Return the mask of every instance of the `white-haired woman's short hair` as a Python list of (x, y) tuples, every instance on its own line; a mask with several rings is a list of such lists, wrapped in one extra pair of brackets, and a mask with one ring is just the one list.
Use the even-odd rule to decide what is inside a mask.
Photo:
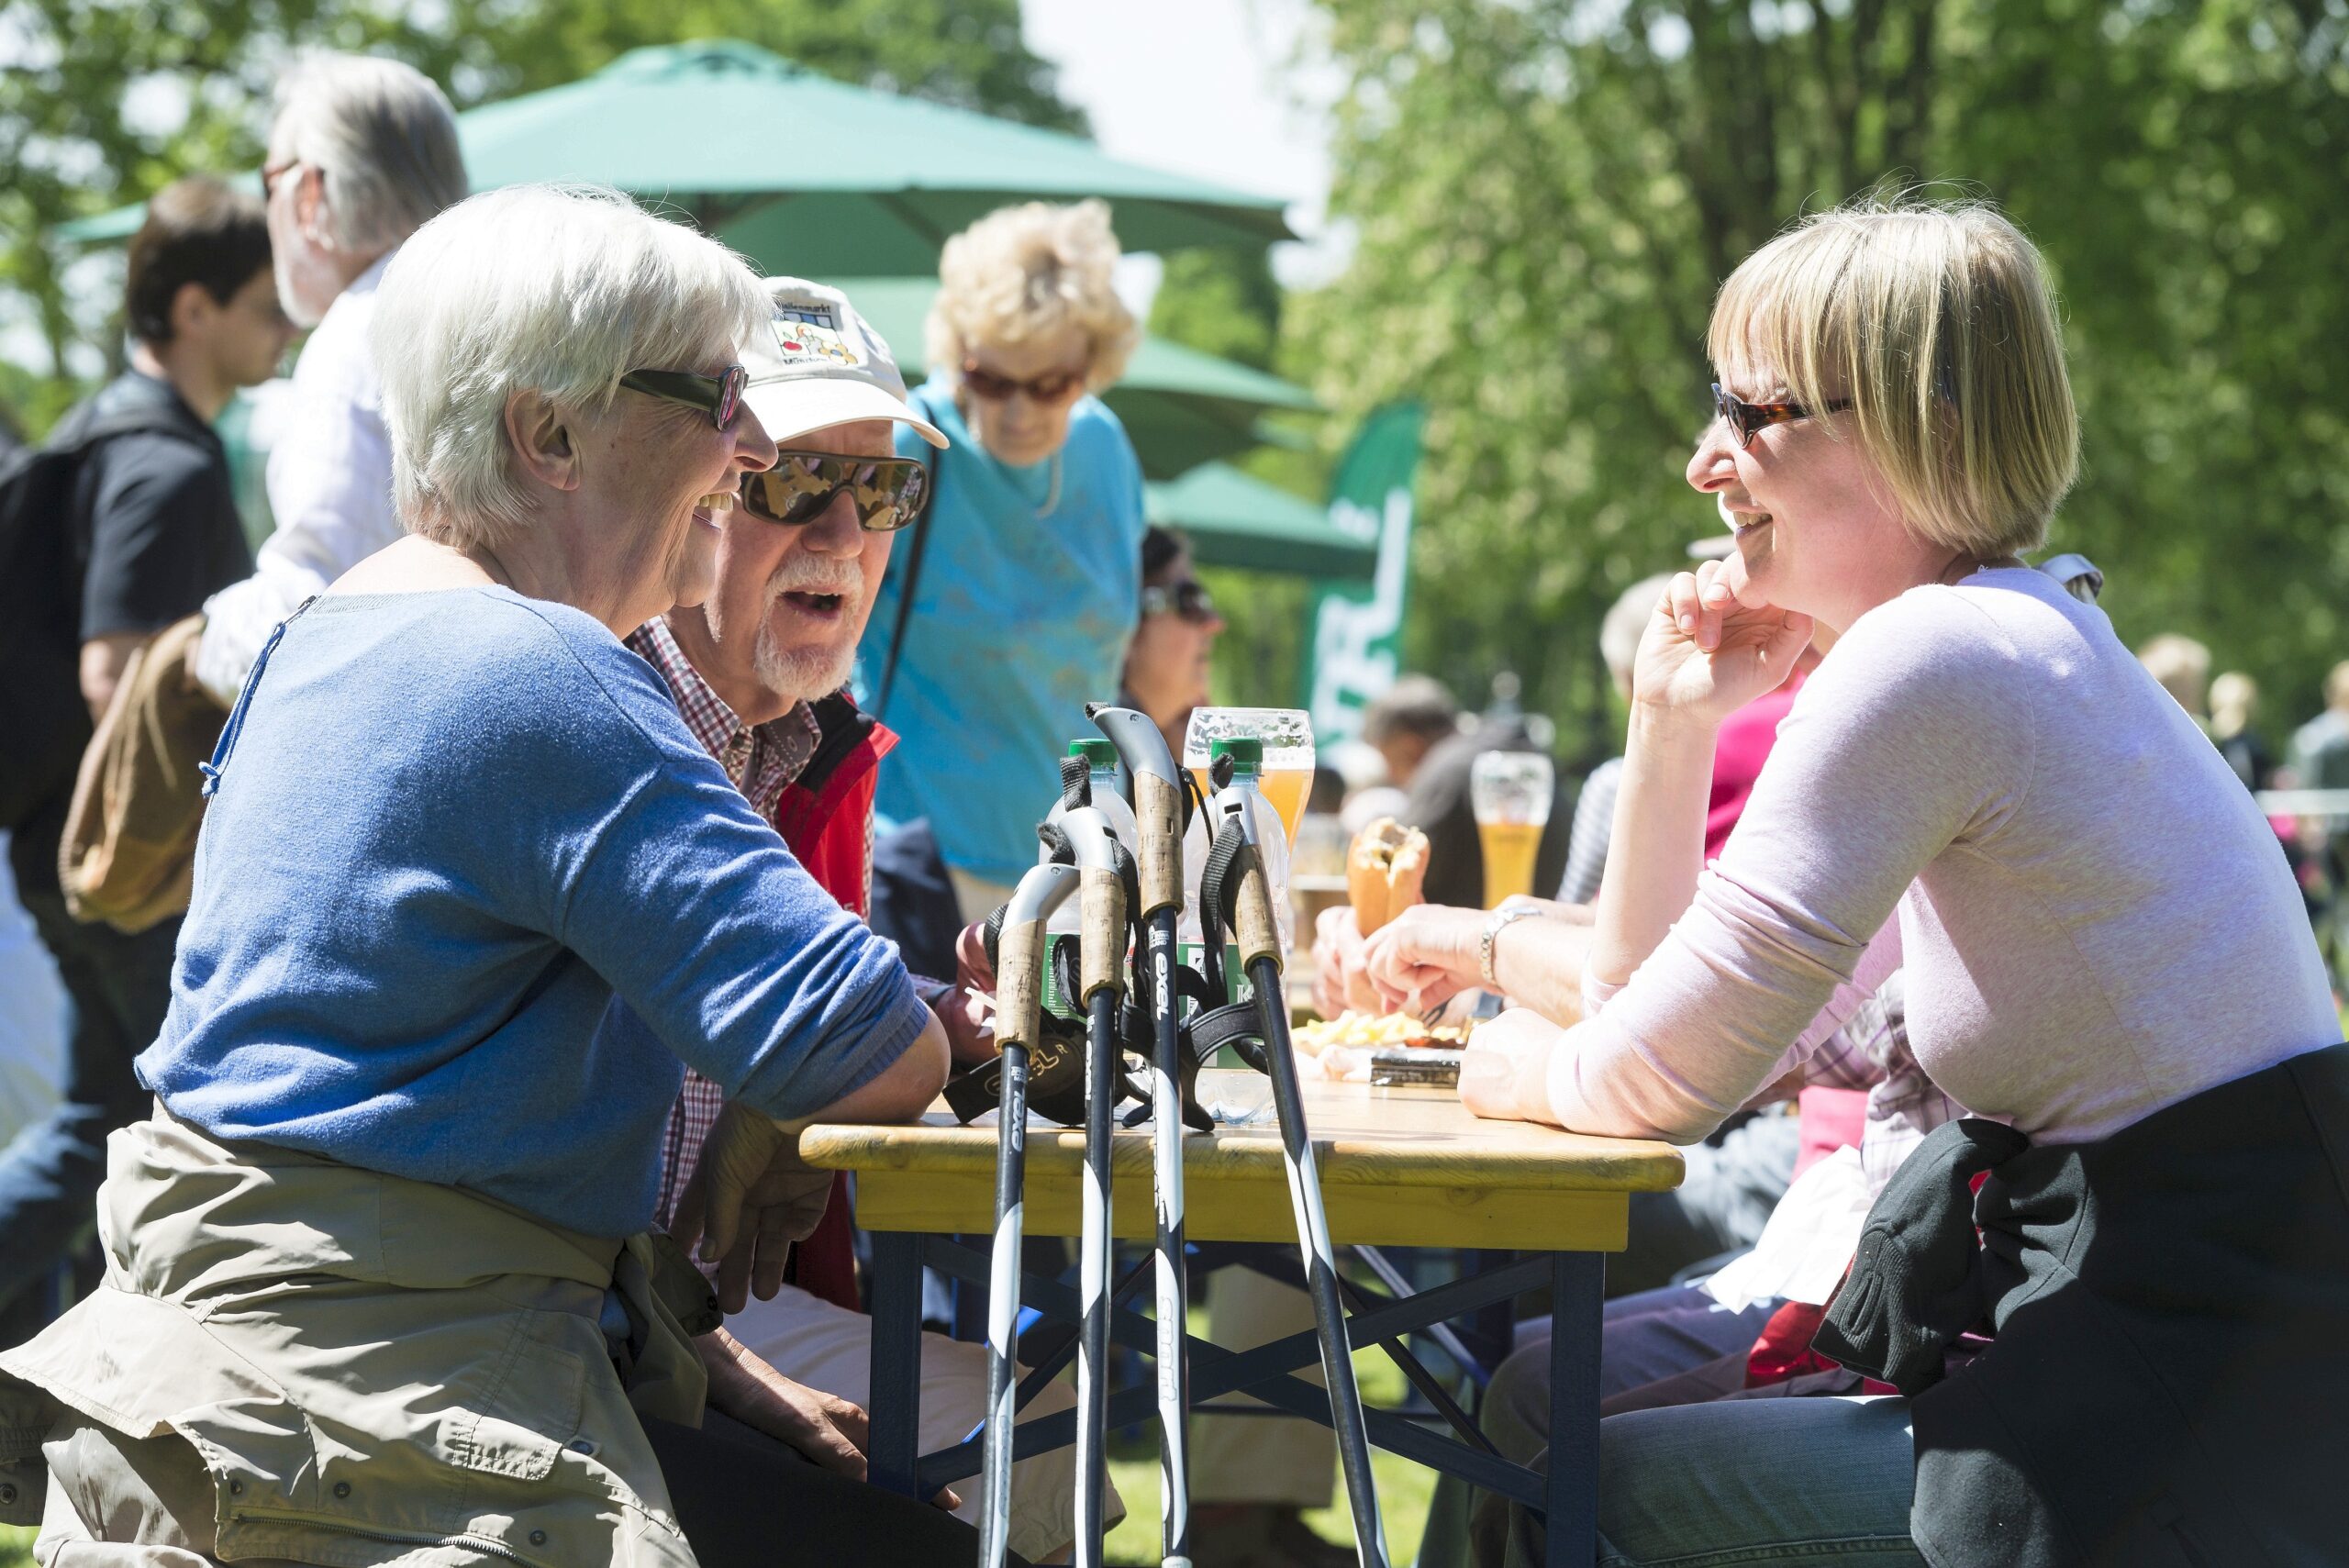
[(926, 357), (932, 373), (952, 385), (973, 347), (1016, 343), (1070, 324), (1083, 330), (1088, 340), (1087, 389), (1098, 393), (1119, 379), (1140, 335), (1139, 326), (1113, 288), (1113, 273), (1120, 254), (1106, 203), (1093, 198), (1065, 206), (1034, 202), (996, 209), (946, 242), (941, 258), (941, 287), (926, 320)]
[(371, 332), (392, 449), (395, 506), (407, 529), (462, 548), (495, 545), (531, 521), (534, 498), (518, 475), (504, 417), (510, 398), (535, 390), (569, 416), (601, 417), (616, 398), (621, 375), (637, 369), (691, 371), (729, 359), (772, 317), (773, 305), (758, 276), (735, 252), (691, 229), (650, 216), (619, 193), (600, 187), (519, 185), (473, 197), (426, 224), (399, 250), (380, 284)]
[(414, 68), (394, 60), (322, 52), (301, 61), (281, 79), (269, 145), (272, 164), (295, 160), (321, 171), (330, 239), (342, 250), (365, 255), (390, 250), (441, 211), (465, 198), (469, 187), (451, 107), (441, 89)]

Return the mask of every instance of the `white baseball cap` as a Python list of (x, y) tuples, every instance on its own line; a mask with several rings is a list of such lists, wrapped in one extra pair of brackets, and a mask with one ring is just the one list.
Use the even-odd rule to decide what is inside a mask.
[(842, 292), (802, 279), (779, 277), (765, 280), (775, 311), (768, 325), (741, 349), (741, 361), (749, 374), (743, 398), (772, 439), (783, 445), (809, 431), (860, 420), (877, 419), (908, 423), (936, 448), (947, 448), (949, 439), (907, 403), (906, 384), (885, 341), (855, 311)]

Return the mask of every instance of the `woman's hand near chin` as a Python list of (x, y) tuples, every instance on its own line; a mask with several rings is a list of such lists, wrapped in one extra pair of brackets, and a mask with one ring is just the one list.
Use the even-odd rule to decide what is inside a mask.
[(1746, 588), (1751, 604), (1739, 597), (1743, 583), (1742, 562), (1709, 562), (1673, 578), (1644, 632), (1633, 663), (1634, 706), (1653, 717), (1715, 726), (1745, 704), (1784, 684), (1811, 637), (1812, 617), (1770, 606)]

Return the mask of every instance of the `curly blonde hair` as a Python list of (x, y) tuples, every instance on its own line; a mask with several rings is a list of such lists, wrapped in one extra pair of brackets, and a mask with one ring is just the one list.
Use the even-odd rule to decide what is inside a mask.
[(1777, 378), (1796, 401), (1816, 407), (1835, 397), (1853, 401), (1859, 445), (1884, 473), (1910, 528), (1922, 538), (1987, 559), (2039, 548), (2056, 506), (2076, 476), (2078, 430), (2054, 294), (2040, 252), (1987, 203), (1872, 195), (1811, 217), (1748, 257), (1721, 288), (1709, 334), (1709, 355), (1726, 381), (1741, 374)]
[(1081, 328), (1088, 338), (1087, 389), (1098, 393), (1120, 378), (1140, 335), (1138, 324), (1112, 288), (1112, 272), (1120, 254), (1106, 202), (1091, 199), (1064, 206), (1034, 202), (997, 209), (946, 242), (940, 265), (941, 287), (926, 320), (926, 354), (931, 372), (952, 384), (974, 345), (1015, 343), (1069, 324)]

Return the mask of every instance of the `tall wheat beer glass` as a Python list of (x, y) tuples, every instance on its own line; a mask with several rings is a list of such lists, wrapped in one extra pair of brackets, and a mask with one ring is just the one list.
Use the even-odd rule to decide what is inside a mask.
[(1477, 825), (1484, 862), (1484, 907), (1496, 908), (1510, 895), (1531, 894), (1539, 844), (1552, 807), (1555, 772), (1548, 756), (1534, 752), (1488, 751), (1474, 757), (1470, 780), (1472, 806)]
[(1213, 741), (1245, 737), (1259, 740), (1264, 750), (1258, 784), (1260, 793), (1280, 816), (1290, 848), (1294, 848), (1314, 775), (1317, 753), (1308, 713), (1294, 709), (1238, 707), (1203, 707), (1194, 710), (1186, 735), (1182, 764), (1197, 777), (1205, 795), (1213, 795), (1208, 776)]

